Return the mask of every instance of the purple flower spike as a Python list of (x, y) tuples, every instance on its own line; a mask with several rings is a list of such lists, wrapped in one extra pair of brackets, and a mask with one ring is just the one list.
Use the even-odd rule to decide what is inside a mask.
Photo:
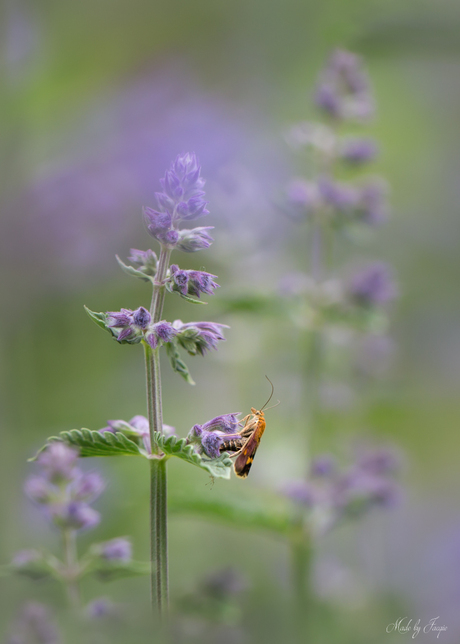
[(363, 306), (376, 306), (384, 304), (395, 298), (397, 293), (395, 285), (391, 275), (390, 268), (385, 263), (376, 262), (365, 267), (355, 274), (352, 278), (348, 287), (350, 297), (357, 303)]
[(180, 239), (180, 234), (176, 229), (178, 224), (184, 220), (191, 221), (210, 213), (206, 208), (207, 203), (204, 199), (205, 194), (202, 189), (205, 181), (200, 177), (200, 167), (194, 154), (186, 153), (178, 156), (160, 181), (163, 191), (155, 193), (158, 205), (159, 211), (148, 208), (144, 208), (144, 216), (149, 233), (158, 239), (162, 244), (166, 244), (173, 248)]
[(78, 451), (61, 442), (53, 442), (39, 455), (38, 462), (51, 482), (56, 483), (73, 480), (77, 472), (76, 465), (79, 455)]
[(364, 120), (372, 116), (374, 109), (374, 102), (370, 92), (369, 83), (360, 58), (352, 53), (342, 50), (336, 50), (332, 55), (326, 67), (322, 73), (314, 97), (316, 105), (334, 119), (347, 119)]
[(116, 538), (101, 544), (101, 556), (108, 561), (117, 561), (127, 563), (132, 559), (132, 544), (126, 538)]
[(133, 323), (140, 328), (143, 329), (147, 328), (151, 321), (151, 316), (149, 312), (144, 307), (140, 307), (135, 311), (133, 313)]
[(292, 481), (284, 486), (282, 491), (284, 495), (296, 503), (303, 505), (309, 508), (313, 507), (315, 505), (317, 498), (317, 494), (315, 489), (310, 482), (302, 481)]
[(214, 241), (207, 231), (212, 229), (215, 227), (209, 226), (207, 227), (200, 227), (192, 229), (185, 229), (178, 231), (179, 234), (176, 248), (184, 252), (194, 252), (208, 248), (212, 243)]

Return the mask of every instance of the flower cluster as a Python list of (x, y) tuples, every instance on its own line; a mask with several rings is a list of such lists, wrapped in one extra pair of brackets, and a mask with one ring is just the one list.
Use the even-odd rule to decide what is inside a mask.
[(154, 350), (162, 343), (170, 342), (175, 336), (176, 332), (170, 323), (163, 321), (152, 324), (152, 317), (148, 310), (143, 307), (140, 307), (134, 311), (124, 308), (117, 312), (106, 312), (106, 324), (118, 341), (133, 344), (145, 340)]
[(164, 246), (171, 249), (177, 247), (187, 252), (191, 252), (208, 247), (212, 240), (207, 232), (207, 228), (178, 231), (179, 224), (184, 221), (193, 221), (209, 213), (206, 207), (207, 203), (204, 199), (204, 180), (200, 175), (200, 167), (194, 154), (187, 153), (178, 155), (161, 181), (162, 192), (156, 192), (158, 211), (148, 207), (144, 208), (144, 217), (148, 232)]
[(76, 466), (78, 452), (60, 441), (51, 444), (38, 456), (38, 463), (40, 467), (40, 473), (27, 479), (25, 485), (25, 491), (29, 498), (42, 507), (47, 518), (62, 530), (80, 530), (89, 529), (97, 525), (100, 520), (100, 514), (89, 505), (101, 494), (104, 488), (104, 483), (100, 475), (94, 472), (90, 473), (84, 473)]
[(157, 256), (154, 251), (149, 249), (145, 251), (137, 249), (131, 249), (130, 252), (131, 253), (128, 258), (136, 268), (139, 271), (143, 273), (147, 276), (154, 276), (157, 270), (158, 260)]
[(339, 227), (355, 222), (375, 226), (382, 224), (388, 217), (387, 195), (388, 191), (386, 182), (377, 176), (355, 184), (337, 181), (323, 174), (316, 182), (304, 180), (299, 178), (293, 179), (286, 188), (286, 196), (287, 212), (296, 219), (312, 216), (319, 213), (333, 225)]
[(190, 295), (196, 296), (199, 298), (201, 293), (213, 294), (214, 290), (220, 286), (213, 280), (216, 276), (206, 272), (191, 270), (181, 270), (176, 264), (170, 265), (170, 278), (167, 283), (167, 287), (170, 292), (177, 291), (183, 296)]
[(196, 424), (190, 431), (187, 437), (187, 441), (195, 446), (200, 454), (204, 453), (211, 459), (218, 458), (225, 438), (227, 440), (239, 437), (237, 433), (240, 428), (240, 424), (237, 418), (240, 412), (217, 416), (201, 425)]
[(175, 320), (172, 325), (176, 333), (176, 341), (191, 355), (199, 354), (204, 355), (208, 350), (217, 348), (217, 342), (225, 340), (222, 330), (229, 327), (223, 324), (208, 322), (194, 322), (184, 323), (180, 320)]
[(328, 455), (319, 457), (311, 464), (309, 480), (291, 482), (283, 489), (284, 494), (298, 505), (308, 511), (307, 518), (307, 525), (316, 534), (324, 533), (346, 517), (356, 517), (377, 506), (392, 507), (398, 498), (398, 488), (394, 480), (394, 476), (399, 467), (399, 459), (392, 451), (382, 448), (374, 449), (364, 448), (358, 453), (355, 463), (345, 471), (339, 469), (335, 459)]
[(371, 93), (367, 76), (363, 68), (361, 59), (356, 55), (344, 50), (335, 50), (322, 74), (316, 89), (314, 100), (317, 106), (331, 118), (339, 120), (346, 119), (365, 120), (374, 114), (374, 101)]

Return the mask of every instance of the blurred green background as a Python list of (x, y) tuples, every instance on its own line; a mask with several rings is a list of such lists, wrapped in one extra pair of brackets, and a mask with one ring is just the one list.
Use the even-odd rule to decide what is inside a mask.
[[(403, 3), (390, 0), (303, 0), (227, 2), (153, 0), (70, 2), (10, 0), (3, 3), (2, 96), (0, 100), (1, 174), (1, 413), (0, 488), (1, 515), (0, 562), (8, 562), (16, 550), (34, 545), (58, 546), (43, 520), (22, 494), (23, 479), (32, 467), (26, 461), (50, 434), (75, 427), (101, 428), (111, 419), (145, 414), (143, 361), (140, 348), (115, 345), (86, 318), (82, 304), (100, 312), (149, 303), (149, 288), (120, 273), (113, 255), (151, 246), (141, 218), (141, 205), (153, 205), (159, 178), (178, 152), (193, 150), (200, 158), (212, 214), (201, 225), (215, 225), (215, 243), (209, 251), (174, 259), (185, 268), (202, 268), (218, 275), (220, 288), (204, 312), (172, 297), (166, 303), (166, 318), (192, 320), (198, 316), (230, 325), (226, 343), (213, 355), (188, 360), (197, 384), (193, 389), (164, 367), (165, 420), (184, 436), (191, 426), (217, 415), (261, 406), (268, 395), (265, 373), (273, 380), (281, 405), (268, 413), (268, 427), (249, 480), (209, 483), (204, 473), (174, 462), (170, 468), (171, 498), (189, 491), (218, 500), (232, 494), (252, 502), (303, 471), (298, 444), (304, 422), (298, 339), (288, 320), (265, 313), (256, 316), (231, 308), (232, 297), (273, 294), (283, 273), (306, 268), (308, 248), (298, 241), (298, 226), (278, 213), (273, 202), (297, 167), (283, 137), (292, 124), (315, 116), (310, 102), (314, 81), (332, 47), (342, 46), (364, 56), (378, 103), (377, 119), (366, 130), (378, 139), (383, 150), (375, 169), (387, 178), (392, 188), (392, 219), (365, 244), (344, 249), (349, 258), (383, 259), (393, 264), (401, 295), (392, 312), (391, 334), (396, 346), (390, 374), (380, 383), (354, 390), (356, 404), (332, 413), (317, 445), (320, 450), (341, 451), (350, 436), (368, 433), (397, 444), (404, 453), (404, 497), (398, 509), (372, 516), (325, 537), (315, 553), (315, 575), (323, 606), (315, 615), (315, 642), (365, 643), (402, 641), (408, 634), (386, 634), (386, 625), (405, 615), (420, 619), (436, 617), (450, 629), (439, 638), (454, 643), (460, 638), (460, 521), (458, 510), (460, 355), (459, 239), (460, 95), (460, 5), (450, 0)], [(290, 615), (287, 548), (272, 536), (175, 514), (170, 521), (171, 586), (173, 598), (192, 591), (202, 576), (230, 564), (243, 575), (248, 585), (241, 598), (238, 625), (218, 633), (223, 642), (285, 641)], [(137, 559), (148, 558), (148, 475), (132, 458), (89, 463), (102, 470), (109, 484), (98, 505), (104, 522), (81, 541), (131, 534)], [(107, 594), (124, 606), (126, 620), (110, 636), (110, 641), (125, 642), (148, 635), (148, 579), (84, 585), (87, 598)], [(60, 590), (19, 579), (1, 580), (0, 635), (5, 638), (9, 622), (23, 601), (34, 597), (63, 611)], [(419, 642), (433, 641), (434, 634), (420, 635)], [(74, 632), (68, 642), (86, 641)]]

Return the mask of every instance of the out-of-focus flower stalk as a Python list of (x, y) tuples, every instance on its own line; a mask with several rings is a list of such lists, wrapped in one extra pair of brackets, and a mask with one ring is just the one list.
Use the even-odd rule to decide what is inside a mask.
[[(152, 602), (156, 602), (160, 616), (168, 611), (168, 561), (167, 538), (167, 484), (166, 461), (165, 457), (160, 459), (153, 456), (159, 452), (154, 432), (163, 432), (163, 422), (160, 359), (160, 345), (153, 349), (147, 342), (143, 342), (145, 354), (147, 394), (147, 404), (152, 458), (150, 462), (150, 544), (151, 566), (151, 590)], [(161, 245), (158, 268), (153, 287), (153, 292), (150, 312), (154, 323), (159, 322), (162, 315), (165, 293), (165, 281), (170, 259), (171, 250)]]
[(78, 574), (79, 570), (76, 540), (76, 530), (69, 528), (63, 530), (62, 534), (63, 540), (64, 559), (66, 564), (66, 571), (65, 575), (67, 592), (69, 603), (74, 611), (79, 612), (81, 608), (81, 602), (80, 591), (78, 581)]

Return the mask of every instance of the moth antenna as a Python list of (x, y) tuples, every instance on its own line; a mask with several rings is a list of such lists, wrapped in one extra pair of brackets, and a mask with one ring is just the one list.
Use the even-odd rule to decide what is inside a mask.
[(265, 411), (272, 409), (277, 406), (282, 402), (278, 400), (278, 402), (274, 405), (265, 409)]
[(266, 406), (270, 401), (273, 395), (274, 391), (274, 386), (272, 382), (268, 377), (269, 376), (265, 375), (266, 378), (270, 384), (272, 389), (271, 392), (271, 393), (268, 399), (264, 405), (260, 410), (261, 411), (263, 411), (266, 407)]

